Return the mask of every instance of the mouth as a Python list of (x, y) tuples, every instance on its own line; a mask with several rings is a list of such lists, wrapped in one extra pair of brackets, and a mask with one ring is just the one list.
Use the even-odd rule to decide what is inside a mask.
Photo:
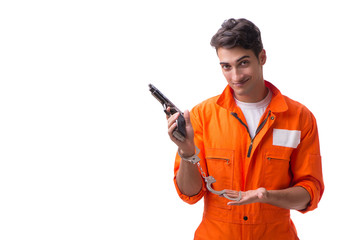
[(240, 81), (236, 82), (234, 82), (232, 83), (234, 87), (241, 87), (245, 85), (250, 79), (251, 78), (247, 78)]

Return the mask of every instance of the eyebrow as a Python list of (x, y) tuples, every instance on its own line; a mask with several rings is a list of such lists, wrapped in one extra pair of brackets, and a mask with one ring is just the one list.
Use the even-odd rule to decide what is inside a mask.
[[(236, 60), (236, 62), (240, 62), (242, 60), (246, 58), (250, 58), (250, 56), (246, 55), (244, 56), (243, 56)], [(229, 64), (226, 62), (220, 62), (220, 66), (222, 64)]]

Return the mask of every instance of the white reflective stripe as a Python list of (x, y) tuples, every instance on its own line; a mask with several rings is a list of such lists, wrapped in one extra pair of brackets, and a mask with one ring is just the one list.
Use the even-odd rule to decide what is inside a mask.
[(301, 131), (295, 130), (275, 129), (273, 129), (273, 145), (278, 146), (288, 147), (293, 148), (297, 148), (298, 144), (299, 145), (301, 137)]

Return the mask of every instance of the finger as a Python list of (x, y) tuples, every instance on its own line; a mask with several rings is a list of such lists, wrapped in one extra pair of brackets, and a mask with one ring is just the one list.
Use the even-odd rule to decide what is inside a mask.
[(173, 115), (168, 118), (168, 128), (170, 128), (170, 126), (171, 126), (175, 123), (178, 118), (180, 114), (178, 113), (177, 113)]
[(239, 196), (239, 192), (238, 191), (225, 189), (225, 194), (230, 197), (238, 197)]
[(239, 194), (237, 193), (228, 193), (230, 194), (226, 193), (221, 196), (223, 197), (228, 196), (226, 197), (234, 198), (234, 199), (239, 197)]
[(239, 192), (235, 190), (233, 190), (225, 189), (225, 193), (228, 194), (238, 194)]
[(239, 202), (237, 201), (231, 201), (226, 204), (228, 205), (233, 205), (240, 206), (238, 205), (243, 205), (245, 204), (240, 201)]
[(166, 118), (169, 119), (171, 117), (170, 112), (170, 107), (168, 107), (167, 106), (166, 111), (168, 114), (166, 114)]
[(238, 201), (230, 201), (226, 204), (229, 205), (239, 205), (237, 206), (241, 205), (245, 205), (251, 203), (250, 201), (249, 203), (249, 201), (245, 199), (242, 199)]
[(173, 135), (172, 134), (176, 127), (177, 127), (177, 123), (175, 121), (173, 124), (169, 126), (168, 131), (168, 133), (171, 138), (173, 138)]

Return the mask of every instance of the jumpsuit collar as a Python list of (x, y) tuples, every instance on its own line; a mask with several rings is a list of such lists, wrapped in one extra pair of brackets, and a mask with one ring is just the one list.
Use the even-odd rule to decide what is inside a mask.
[[(288, 106), (283, 95), (281, 93), (274, 85), (267, 81), (265, 81), (265, 85), (272, 93), (273, 94), (272, 99), (269, 105), (270, 110), (273, 112), (284, 112), (288, 110)], [(224, 108), (230, 111), (234, 111), (237, 107), (236, 103), (233, 96), (233, 91), (229, 85), (228, 84), (222, 93), (219, 97), (217, 101), (217, 103), (219, 106)]]

